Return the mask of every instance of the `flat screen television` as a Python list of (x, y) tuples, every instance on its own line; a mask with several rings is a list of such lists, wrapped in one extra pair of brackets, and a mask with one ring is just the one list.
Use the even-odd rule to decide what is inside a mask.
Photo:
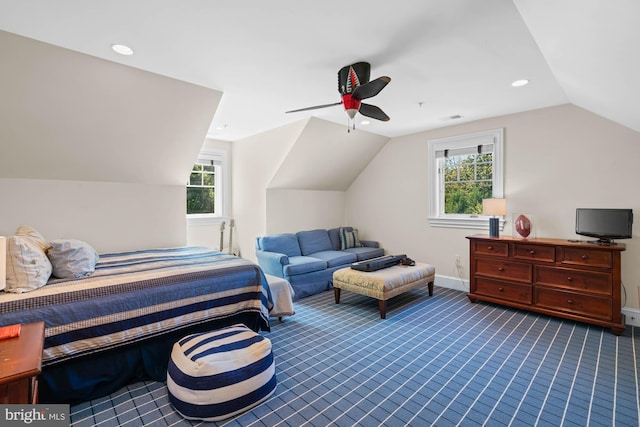
[(576, 213), (575, 232), (579, 235), (587, 236), (597, 238), (593, 243), (606, 244), (614, 244), (614, 239), (626, 239), (632, 237), (633, 212), (632, 209), (607, 209), (585, 208), (577, 208)]

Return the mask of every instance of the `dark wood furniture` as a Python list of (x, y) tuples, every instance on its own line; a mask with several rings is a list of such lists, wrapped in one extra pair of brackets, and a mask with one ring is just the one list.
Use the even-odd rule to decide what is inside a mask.
[(467, 296), (472, 303), (481, 300), (607, 327), (616, 335), (620, 335), (625, 329), (624, 317), (621, 312), (621, 252), (625, 250), (625, 244), (603, 245), (585, 242), (543, 238), (522, 239), (508, 236), (493, 238), (486, 235), (467, 236), (470, 241), (470, 291)]
[(41, 372), (42, 357), (44, 337), (44, 322), (22, 324), (19, 337), (0, 340), (0, 404), (35, 404), (38, 400), (38, 388), (37, 377)]

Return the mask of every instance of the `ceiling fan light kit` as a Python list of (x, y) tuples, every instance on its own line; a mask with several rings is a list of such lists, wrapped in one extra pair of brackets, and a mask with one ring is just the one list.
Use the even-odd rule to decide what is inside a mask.
[(358, 112), (363, 115), (377, 120), (384, 121), (390, 120), (389, 116), (384, 113), (379, 107), (361, 102), (362, 100), (370, 98), (378, 94), (392, 79), (387, 76), (382, 76), (370, 81), (370, 64), (366, 62), (359, 62), (343, 67), (338, 71), (338, 90), (341, 96), (341, 101), (336, 103), (319, 105), (288, 111), (285, 113), (291, 113), (329, 107), (342, 104), (351, 122)]

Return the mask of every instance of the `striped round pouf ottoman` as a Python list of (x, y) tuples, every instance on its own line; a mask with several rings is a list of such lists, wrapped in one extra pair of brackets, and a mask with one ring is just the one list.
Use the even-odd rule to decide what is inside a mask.
[(209, 421), (216, 421), (228, 418), (245, 411), (265, 401), (275, 390), (277, 384), (274, 359), (270, 340), (254, 332), (241, 323), (233, 326), (210, 332), (187, 336), (174, 344), (167, 372), (167, 384), (169, 400), (177, 411), (185, 418)]

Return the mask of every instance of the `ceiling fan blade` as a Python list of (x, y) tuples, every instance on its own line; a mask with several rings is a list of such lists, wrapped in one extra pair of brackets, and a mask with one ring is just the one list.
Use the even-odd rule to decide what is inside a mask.
[(337, 103), (326, 104), (309, 107), (293, 110), (287, 111), (284, 113), (291, 113), (304, 111), (318, 109), (334, 106), (343, 104), (341, 103), (343, 102), (335, 102)]
[(390, 119), (379, 107), (369, 104), (361, 103), (359, 111), (362, 115), (383, 121), (389, 121)]
[(391, 80), (391, 78), (387, 76), (383, 76), (369, 82), (355, 88), (353, 92), (352, 97), (360, 100), (370, 98), (378, 94)]

